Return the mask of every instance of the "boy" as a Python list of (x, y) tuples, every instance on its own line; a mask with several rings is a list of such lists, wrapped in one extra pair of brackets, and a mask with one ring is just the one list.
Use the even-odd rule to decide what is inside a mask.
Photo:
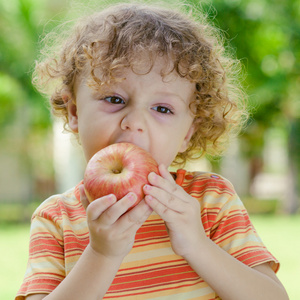
[(230, 183), (218, 175), (205, 173), (190, 173), (181, 169), (171, 175), (166, 168), (174, 162), (184, 162), (196, 153), (213, 152), (222, 148), (225, 137), (239, 126), (243, 110), (239, 108), (240, 91), (229, 79), (233, 61), (225, 57), (221, 46), (208, 25), (198, 23), (176, 12), (150, 6), (124, 4), (114, 6), (80, 21), (61, 47), (58, 54), (37, 64), (38, 82), (46, 87), (55, 82), (55, 90), (51, 92), (51, 104), (54, 113), (63, 117), (70, 130), (77, 134), (87, 161), (99, 150), (113, 143), (128, 142), (136, 144), (149, 152), (159, 164), (159, 174), (149, 173), (149, 185), (144, 186), (145, 198), (139, 205), (126, 212), (135, 201), (136, 195), (132, 192), (117, 202), (115, 195), (108, 195), (89, 203), (82, 184), (63, 194), (50, 197), (33, 213), (29, 260), (26, 276), (16, 299), (149, 299), (287, 299), (286, 292), (274, 273), (278, 268), (278, 262), (265, 248), (256, 233), (243, 206)]

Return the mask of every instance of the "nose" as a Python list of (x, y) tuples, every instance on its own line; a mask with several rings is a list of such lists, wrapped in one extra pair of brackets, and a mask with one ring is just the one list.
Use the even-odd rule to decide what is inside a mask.
[(123, 118), (121, 122), (121, 129), (125, 131), (142, 132), (146, 131), (145, 130), (145, 121), (144, 116), (142, 111), (138, 110), (134, 110), (127, 113)]

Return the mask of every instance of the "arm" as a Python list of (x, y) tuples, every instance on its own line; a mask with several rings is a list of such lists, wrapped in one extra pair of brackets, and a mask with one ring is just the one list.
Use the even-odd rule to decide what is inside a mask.
[(123, 259), (112, 259), (99, 255), (88, 245), (86, 249), (70, 273), (53, 292), (48, 295), (42, 294), (31, 295), (25, 298), (27, 300), (54, 299), (102, 299), (110, 285), (116, 274)]
[(84, 252), (70, 273), (54, 291), (48, 295), (42, 295), (44, 294), (28, 296), (26, 299), (34, 300), (43, 299), (93, 299), (97, 300), (102, 299), (112, 282), (117, 272), (122, 261), (122, 259), (110, 259), (95, 253), (91, 246), (89, 245)]
[(237, 299), (250, 300), (271, 299), (286, 300), (288, 297), (285, 290), (268, 264), (265, 264), (252, 268), (240, 262), (218, 246), (206, 236), (201, 220), (200, 204), (197, 199), (193, 198), (177, 185), (165, 167), (161, 165), (159, 169), (161, 177), (151, 173), (149, 176), (149, 181), (152, 186), (145, 186), (145, 192), (147, 196), (145, 198), (146, 203), (163, 218), (167, 226), (173, 250), (177, 254), (182, 256), (190, 265), (218, 294), (223, 299), (233, 300)]
[[(207, 238), (208, 239), (204, 242), (185, 258), (194, 270), (203, 277), (218, 294), (224, 300), (228, 299), (232, 300), (239, 299), (254, 299), (258, 300), (261, 299), (280, 299), (284, 300), (288, 298), (284, 288), (271, 268), (268, 263), (263, 264), (256, 267), (251, 268), (237, 260), (219, 247), (213, 242)], [(203, 253), (203, 255), (199, 255), (199, 253)]]
[(132, 205), (136, 200), (136, 195), (130, 193), (118, 202), (113, 194), (98, 199), (89, 204), (81, 186), (80, 188), (81, 200), (86, 209), (88, 223), (90, 234), (90, 242), (72, 270), (69, 274), (58, 286), (55, 290), (48, 295), (40, 294), (29, 296), (25, 299), (35, 300), (44, 299), (50, 300), (55, 299), (60, 299), (65, 300), (70, 299), (74, 300), (91, 299), (97, 300), (102, 299), (109, 288), (124, 258), (132, 248), (134, 242), (135, 234), (138, 229), (150, 215), (152, 211), (143, 201), (131, 210), (125, 213)]

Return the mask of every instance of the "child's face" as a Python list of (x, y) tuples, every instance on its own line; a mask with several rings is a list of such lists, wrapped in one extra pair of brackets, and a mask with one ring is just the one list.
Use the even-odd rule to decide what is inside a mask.
[(164, 60), (158, 59), (151, 72), (145, 75), (138, 75), (130, 70), (124, 72), (125, 80), (110, 87), (102, 95), (86, 85), (86, 81), (82, 80), (75, 88), (76, 104), (69, 104), (69, 124), (71, 129), (78, 133), (87, 161), (98, 151), (111, 144), (121, 142), (130, 142), (137, 145), (151, 153), (158, 163), (164, 163), (167, 167), (171, 164), (178, 152), (184, 152), (193, 133), (193, 117), (189, 108), (189, 104), (195, 91), (195, 85), (187, 80), (179, 77), (174, 71), (163, 80), (160, 73)]

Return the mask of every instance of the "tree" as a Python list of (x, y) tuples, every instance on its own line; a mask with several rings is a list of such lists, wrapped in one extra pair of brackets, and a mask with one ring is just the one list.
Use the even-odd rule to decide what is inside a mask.
[[(45, 104), (45, 100), (36, 92), (31, 83), (31, 73), (34, 66), (34, 61), (38, 54), (38, 40), (44, 29), (45, 23), (56, 14), (64, 5), (63, 1), (55, 3), (59, 6), (53, 6), (55, 1), (23, 0), (16, 0), (8, 1), (0, 0), (0, 116), (0, 141), (1, 145), (0, 154), (2, 161), (7, 157), (17, 164), (15, 176), (22, 177), (26, 188), (20, 193), (25, 201), (33, 198), (38, 184), (45, 180), (51, 181), (53, 174), (51, 149), (49, 154), (49, 130), (51, 122), (49, 111)], [(12, 196), (16, 178), (3, 175), (2, 189), (6, 188), (11, 190)]]
[[(244, 64), (247, 76), (244, 84), (249, 95), (249, 103), (252, 110), (251, 120), (242, 136), (243, 153), (253, 162), (260, 160), (263, 147), (265, 134), (270, 127), (282, 127), (287, 133), (290, 146), (289, 151), (290, 164), (294, 169), (292, 178), (295, 178), (295, 191), (299, 191), (300, 181), (299, 173), (300, 165), (300, 147), (299, 143), (300, 113), (299, 95), (300, 89), (299, 79), (300, 69), (300, 41), (299, 37), (300, 27), (300, 0), (288, 0), (284, 1), (278, 0), (216, 0), (212, 1), (215, 10), (209, 10), (215, 23), (220, 26), (230, 40), (230, 44), (236, 51), (236, 55)], [(295, 212), (299, 206), (299, 199), (294, 192), (294, 198), (287, 208), (290, 212)]]

